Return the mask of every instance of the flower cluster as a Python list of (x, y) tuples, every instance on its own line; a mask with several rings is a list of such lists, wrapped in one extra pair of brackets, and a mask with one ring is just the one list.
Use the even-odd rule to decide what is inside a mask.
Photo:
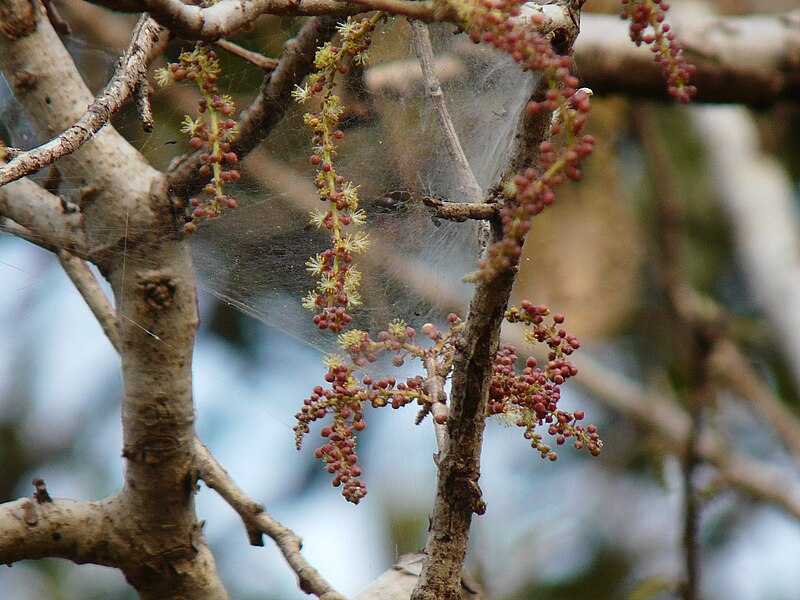
[[(365, 428), (364, 411), (367, 405), (376, 408), (387, 406), (397, 409), (415, 402), (422, 407), (416, 423), (422, 420), (442, 398), (431, 397), (436, 388), (429, 388), (432, 377), (446, 378), (451, 370), (456, 349), (464, 324), (456, 314), (449, 314), (449, 328), (444, 332), (428, 322), (419, 331), (427, 340), (424, 346), (416, 330), (398, 318), (373, 339), (367, 332), (352, 330), (338, 336), (340, 345), (350, 358), (350, 362), (337, 355), (326, 357), (328, 372), (324, 378), (330, 387), (317, 386), (296, 415), (295, 436), (298, 450), (312, 423), (330, 416), (332, 421), (321, 429), (323, 443), (315, 452), (315, 456), (323, 460), (335, 486), (343, 486), (343, 497), (356, 504), (366, 493), (357, 462), (355, 433)], [(511, 323), (521, 322), (527, 325), (526, 338), (531, 344), (544, 343), (549, 347), (548, 361), (544, 368), (538, 368), (535, 358), (528, 358), (522, 374), (515, 371), (517, 357), (514, 347), (500, 346), (493, 364), (487, 414), (524, 428), (524, 435), (544, 459), (557, 460), (557, 454), (543, 441), (538, 429), (544, 426), (560, 446), (570, 438), (576, 448), (586, 447), (594, 457), (601, 453), (602, 444), (595, 426), (580, 424), (584, 417), (583, 411), (568, 412), (559, 408), (560, 386), (578, 371), (567, 359), (581, 345), (562, 328), (564, 317), (559, 314), (552, 315), (549, 326), (544, 319), (550, 315), (549, 308), (522, 301), (520, 309), (512, 306), (504, 316)], [(393, 353), (392, 364), (398, 368), (409, 358), (421, 359), (426, 369), (426, 377), (418, 376), (399, 382), (395, 377), (375, 378), (367, 374), (358, 380), (355, 371), (377, 361), (380, 353)], [(441, 425), (447, 422), (446, 410), (436, 412), (435, 422)]]
[(216, 85), (220, 71), (218, 58), (207, 42), (198, 42), (192, 52), (181, 52), (178, 61), (156, 71), (157, 82), (161, 85), (184, 80), (195, 81), (202, 94), (198, 109), (198, 115), (195, 119), (187, 115), (180, 130), (190, 136), (189, 144), (192, 149), (201, 151), (200, 158), (202, 162), (198, 172), (201, 177), (209, 180), (203, 190), (205, 197), (193, 197), (189, 202), (193, 208), (191, 219), (184, 227), (187, 232), (193, 232), (200, 220), (219, 216), (225, 208), (231, 209), (237, 206), (236, 200), (224, 192), (224, 184), (239, 179), (239, 172), (234, 165), (238, 162), (238, 156), (231, 148), (231, 142), (236, 132), (236, 123), (233, 119), (234, 103), (230, 96), (221, 93)]
[(584, 426), (578, 423), (585, 417), (583, 411), (568, 412), (558, 408), (561, 393), (560, 385), (577, 374), (577, 368), (569, 362), (568, 357), (581, 345), (561, 327), (565, 318), (560, 314), (553, 315), (549, 325), (545, 324), (545, 318), (551, 314), (545, 305), (535, 306), (527, 301), (522, 301), (520, 309), (512, 306), (504, 315), (509, 322), (521, 322), (527, 324), (526, 339), (532, 343), (545, 343), (549, 348), (548, 362), (543, 369), (538, 367), (536, 359), (530, 356), (522, 373), (517, 373), (515, 367), (517, 360), (516, 349), (511, 346), (500, 346), (493, 367), (493, 374), (487, 411), (487, 415), (497, 415), (525, 430), (524, 436), (543, 457), (555, 461), (558, 454), (542, 441), (542, 435), (536, 431), (537, 427), (547, 426), (548, 435), (555, 436), (557, 445), (563, 445), (567, 439), (574, 439), (573, 445), (579, 449), (585, 446), (594, 457), (601, 453), (602, 443), (594, 425)]
[[(420, 332), (433, 344), (426, 347), (417, 342), (418, 332), (399, 319), (393, 322), (373, 340), (365, 331), (352, 330), (339, 336), (340, 345), (350, 356), (352, 364), (346, 365), (343, 358), (335, 355), (326, 358), (328, 369), (325, 379), (330, 386), (326, 388), (317, 386), (296, 415), (295, 435), (298, 450), (312, 423), (331, 415), (332, 423), (322, 428), (321, 434), (325, 441), (315, 452), (315, 456), (325, 462), (328, 472), (334, 475), (333, 486), (343, 485), (342, 495), (350, 502), (357, 503), (366, 493), (366, 488), (358, 478), (362, 474), (357, 462), (355, 433), (367, 427), (362, 414), (367, 403), (374, 408), (389, 406), (396, 409), (415, 402), (422, 407), (420, 421), (430, 410), (432, 401), (427, 391), (425, 380), (420, 375), (400, 382), (394, 377), (375, 379), (368, 374), (359, 380), (354, 375), (355, 370), (376, 361), (382, 352), (393, 352), (393, 365), (401, 366), (407, 358), (434, 359), (437, 370), (449, 371), (455, 350), (455, 342), (464, 323), (455, 315), (448, 316), (450, 327), (444, 334), (431, 324), (424, 325)], [(436, 421), (441, 424), (446, 420), (440, 415)]]
[(559, 55), (549, 41), (531, 27), (544, 23), (544, 16), (538, 12), (525, 19), (520, 18), (521, 0), (479, 0), (455, 5), (472, 41), (488, 43), (510, 54), (522, 69), (539, 72), (546, 87), (542, 97), (529, 102), (526, 109), (531, 116), (540, 113), (552, 115), (550, 122), (550, 136), (563, 135), (564, 143), (557, 145), (545, 140), (540, 147), (538, 168), (531, 167), (511, 178), (504, 186), (504, 195), (513, 200), (502, 209), (503, 236), (501, 240), (489, 248), (487, 254), (479, 263), (479, 270), (470, 279), (492, 280), (498, 273), (508, 270), (518, 261), (525, 236), (530, 228), (532, 218), (555, 201), (554, 188), (568, 179), (580, 180), (580, 161), (591, 153), (594, 143), (593, 137), (582, 133), (590, 103), (591, 91), (579, 88), (579, 79), (572, 74), (573, 62), (572, 57)]
[(307, 268), (318, 280), (315, 288), (303, 299), (303, 307), (315, 313), (314, 322), (319, 328), (339, 333), (352, 319), (349, 309), (360, 304), (358, 290), (361, 274), (351, 265), (355, 254), (364, 253), (369, 243), (364, 232), (347, 233), (348, 228), (361, 226), (365, 221), (365, 212), (358, 208), (357, 188), (338, 173), (334, 161), (336, 145), (345, 135), (338, 127), (343, 108), (339, 96), (334, 93), (337, 75), (349, 73), (351, 64), (362, 64), (366, 61), (372, 32), (383, 15), (379, 14), (374, 17), (358, 21), (349, 19), (339, 27), (340, 38), (338, 44), (329, 41), (317, 51), (315, 59), (316, 70), (302, 87), (298, 86), (293, 93), (295, 100), (302, 103), (313, 99), (319, 102), (318, 109), (305, 114), (305, 124), (313, 130), (311, 162), (318, 170), (315, 182), (320, 199), (326, 205), (325, 209), (312, 212), (311, 223), (318, 228), (325, 229), (330, 233), (331, 247), (308, 260)]
[(362, 412), (363, 404), (363, 389), (356, 379), (352, 377), (352, 369), (343, 365), (332, 365), (324, 379), (332, 386), (325, 390), (320, 386), (315, 387), (310, 397), (306, 399), (300, 413), (295, 416), (298, 422), (295, 427), (296, 443), (299, 450), (304, 434), (309, 431), (309, 424), (330, 414), (333, 418), (330, 425), (323, 427), (321, 434), (326, 441), (315, 451), (315, 456), (323, 460), (329, 473), (334, 474), (333, 486), (344, 485), (342, 492), (346, 499), (356, 504), (366, 493), (366, 487), (358, 478), (361, 474), (361, 469), (357, 466), (356, 443), (354, 432), (362, 430), (366, 427)]
[(631, 39), (637, 46), (643, 43), (652, 46), (656, 61), (661, 65), (668, 87), (669, 94), (684, 103), (688, 103), (697, 91), (694, 85), (689, 85), (690, 76), (695, 72), (695, 67), (687, 62), (683, 50), (669, 24), (665, 22), (665, 12), (670, 8), (667, 0), (622, 0), (623, 7), (620, 13), (621, 19), (630, 20), (629, 34)]

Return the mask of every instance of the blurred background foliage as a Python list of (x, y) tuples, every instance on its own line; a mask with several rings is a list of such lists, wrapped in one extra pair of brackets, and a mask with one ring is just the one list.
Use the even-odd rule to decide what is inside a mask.
[[(664, 193), (670, 194), (677, 216), (681, 271), (688, 286), (725, 309), (740, 348), (791, 413), (799, 411), (795, 379), (774, 341), (778, 334), (757, 310), (733, 253), (737, 243), (724, 216), (702, 147), (683, 106), (629, 100), (616, 96), (594, 98), (589, 130), (599, 140), (580, 183), (563, 187), (556, 205), (537, 218), (527, 243), (514, 296), (544, 303), (567, 315), (567, 324), (589, 352), (620, 373), (691, 405), (691, 376), (698, 361), (695, 344), (671, 305), (664, 275), (671, 258), (665, 248)], [(345, 594), (354, 594), (405, 553), (422, 548), (434, 492), (433, 437), (425, 427), (414, 428), (412, 414), (374, 414), (359, 443), (370, 495), (357, 509), (345, 504), (309, 451), (293, 451), (292, 416), (323, 372), (318, 351), (204, 293), (195, 368), (198, 426), (201, 437), (246, 490), (304, 538), (307, 557)], [(540, 461), (517, 432), (489, 425), (481, 481), (490, 511), (475, 522), (468, 565), (494, 598), (508, 600), (672, 599), (682, 573), (683, 479), (679, 449), (666, 447), (629, 417), (611, 409), (580, 386), (580, 376), (566, 387), (564, 403), (583, 407), (607, 444), (599, 461), (565, 447), (556, 465)], [(9, 236), (0, 236), (0, 320), (0, 501), (30, 495), (32, 476), (43, 475), (55, 496), (100, 498), (120, 486), (119, 377), (116, 356), (52, 257)], [(699, 531), (703, 598), (733, 600), (789, 600), (800, 597), (800, 523), (779, 509), (725, 486), (710, 467), (701, 467), (695, 480), (702, 494)], [(385, 154), (373, 157), (370, 180), (360, 181), (363, 201), (416, 178), (423, 153), (410, 110), (397, 111), (397, 98), (371, 96), (356, 74), (343, 93), (348, 110), (342, 158), (385, 140)], [(198, 496), (199, 511), (226, 584), (235, 598), (303, 599), (276, 550), (250, 548), (235, 514), (205, 489)], [(26, 600), (135, 598), (119, 575), (109, 570), (46, 560), (0, 569), (3, 598)], [(66, 42), (94, 92), (105, 86), (134, 21), (76, 0), (57, 3), (75, 34)], [(296, 179), (309, 182), (307, 131), (301, 126), (302, 108), (294, 106), (265, 143), (262, 159), (249, 159), (241, 188), (246, 196), (273, 185), (290, 197)], [(718, 387), (706, 418), (723, 427), (728, 445), (780, 467), (796, 482), (798, 461), (734, 390)], [(154, 94), (157, 129), (146, 137), (130, 109), (118, 116), (114, 124), (161, 169), (187, 146), (178, 130), (182, 114), (193, 110), (194, 90), (174, 85)], [(797, 187), (800, 171), (800, 107), (783, 103), (755, 112), (764, 150), (779, 160)], [(232, 41), (270, 57), (279, 57), (284, 42), (301, 27), (301, 19), (266, 17)], [(244, 108), (262, 83), (264, 72), (221, 50), (224, 89)], [(407, 26), (396, 20), (387, 25), (375, 47), (373, 65), (409, 58)], [(796, 0), (721, 0), (711, 4), (725, 15), (797, 9)], [(269, 213), (276, 225), (304, 233), (305, 219), (279, 207)], [(618, 0), (591, 0), (585, 10), (616, 12)], [(255, 256), (228, 268), (234, 273), (267, 249), (248, 239)], [(406, 198), (390, 198), (380, 209), (405, 211)], [(172, 61), (186, 44), (171, 40), (163, 56)], [(439, 301), (447, 308), (464, 301), (464, 295)]]

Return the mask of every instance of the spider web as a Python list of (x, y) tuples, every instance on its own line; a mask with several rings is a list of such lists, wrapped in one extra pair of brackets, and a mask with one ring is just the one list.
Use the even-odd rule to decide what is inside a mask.
[[(407, 22), (394, 18), (375, 35), (372, 53), (374, 59), (363, 72), (355, 71), (339, 92), (347, 109), (341, 126), (346, 136), (338, 148), (337, 171), (358, 186), (362, 208), (369, 214), (365, 228), (371, 241), (367, 254), (355, 257), (362, 277), (363, 305), (354, 310), (354, 326), (374, 332), (398, 316), (416, 327), (428, 321), (442, 321), (449, 311), (464, 313), (471, 286), (462, 283), (463, 276), (474, 269), (477, 252), (476, 224), (435, 221), (421, 200), (425, 196), (464, 201), (429, 98), (425, 96), (417, 59), (412, 50)], [(327, 235), (308, 225), (308, 211), (321, 205), (313, 185), (315, 170), (309, 163), (310, 132), (302, 121), (303, 107), (291, 106), (283, 120), (258, 149), (240, 163), (242, 179), (229, 190), (240, 206), (217, 219), (204, 222), (190, 238), (201, 287), (232, 307), (326, 351), (334, 348), (335, 336), (315, 328), (299, 301), (316, 283), (305, 267), (305, 260), (328, 247)], [(466, 156), (483, 191), (495, 183), (511, 144), (518, 117), (531, 92), (535, 78), (521, 72), (512, 60), (482, 46), (475, 46), (448, 25), (431, 26), (435, 54), (434, 63), (442, 83), (447, 104)], [(159, 168), (185, 148), (186, 139), (177, 130), (184, 113), (193, 113), (197, 96), (190, 86), (174, 85), (157, 92), (153, 100), (158, 127), (152, 135), (143, 134), (132, 113), (116, 117), (114, 125)], [(0, 115), (12, 145), (28, 149), (39, 142), (7, 87), (0, 85)], [(221, 90), (233, 90), (239, 109), (246, 107), (262, 74), (250, 66), (224, 60)], [(113, 71), (115, 56), (77, 40), (70, 48), (78, 64), (95, 77), (93, 91), (103, 85)], [(63, 180), (60, 191), (69, 196), (74, 182)]]

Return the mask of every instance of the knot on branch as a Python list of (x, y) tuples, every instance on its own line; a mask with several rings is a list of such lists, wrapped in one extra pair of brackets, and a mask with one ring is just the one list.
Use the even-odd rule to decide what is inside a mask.
[(177, 290), (177, 286), (173, 279), (164, 275), (139, 275), (139, 280), (138, 285), (143, 294), (145, 300), (150, 307), (156, 310), (163, 310), (169, 308), (173, 305), (175, 296)]
[(32, 90), (36, 86), (41, 76), (24, 69), (20, 69), (16, 74), (14, 80), (14, 87), (16, 92), (24, 92)]
[(0, 34), (10, 40), (15, 40), (28, 35), (34, 32), (36, 28), (36, 12), (34, 3), (27, 0), (15, 0), (7, 1), (4, 1), (0, 3)]

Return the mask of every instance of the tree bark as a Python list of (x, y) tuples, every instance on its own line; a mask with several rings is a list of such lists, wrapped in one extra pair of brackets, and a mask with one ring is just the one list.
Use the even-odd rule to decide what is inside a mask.
[[(54, 554), (78, 562), (90, 562), (118, 567), (144, 600), (172, 598), (214, 600), (227, 598), (194, 511), (194, 418), (191, 371), (193, 345), (198, 322), (195, 282), (189, 249), (170, 211), (166, 177), (155, 169), (108, 124), (79, 150), (59, 160), (59, 168), (82, 188), (76, 200), (79, 210), (71, 213), (53, 205), (46, 208), (55, 224), (20, 207), (28, 199), (3, 191), (0, 197), (2, 215), (20, 219), (22, 225), (45, 231), (55, 246), (71, 248), (80, 242), (80, 255), (94, 262), (111, 282), (115, 298), (124, 386), (122, 417), (126, 484), (120, 493), (102, 503), (55, 501), (52, 505), (21, 501), (4, 506), (0, 518), (0, 535), (16, 535), (21, 527), (27, 528), (27, 539), (34, 539), (54, 530), (63, 542), (52, 552), (28, 543), (16, 547), (8, 561)], [(0, 66), (42, 140), (50, 139), (81, 119), (93, 98), (38, 3), (14, 2), (5, 4), (1, 32), (15, 32), (0, 36)], [(44, 205), (55, 203), (40, 192), (30, 193)], [(22, 179), (19, 189), (32, 185)], [(82, 528), (87, 543), (80, 542)]]

